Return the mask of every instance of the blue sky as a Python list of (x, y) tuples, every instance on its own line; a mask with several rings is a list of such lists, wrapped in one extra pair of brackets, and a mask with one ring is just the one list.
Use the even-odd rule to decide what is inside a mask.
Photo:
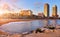
[(9, 4), (14, 6), (14, 9), (18, 10), (21, 9), (28, 9), (32, 10), (34, 14), (37, 14), (39, 12), (44, 12), (44, 4), (47, 3), (49, 4), (50, 8), (50, 16), (52, 13), (52, 9), (53, 5), (57, 5), (58, 9), (58, 14), (60, 14), (60, 0), (3, 0), (5, 1), (1, 0), (3, 4), (3, 2), (9, 3)]
[[(58, 9), (58, 15), (60, 11), (59, 7), (60, 9), (60, 0), (20, 0), (20, 2), (18, 4), (21, 8), (25, 9), (29, 9), (33, 10), (33, 13), (36, 14), (39, 12), (44, 12), (44, 4), (47, 3), (49, 4), (50, 8), (50, 16), (52, 13), (52, 9), (53, 5), (57, 5)], [(19, 5), (19, 4), (20, 4), (21, 5)]]

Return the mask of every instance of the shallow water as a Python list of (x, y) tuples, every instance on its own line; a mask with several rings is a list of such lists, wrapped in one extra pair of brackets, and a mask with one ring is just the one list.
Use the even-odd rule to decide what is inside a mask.
[(12, 22), (5, 24), (1, 26), (0, 25), (0, 30), (10, 33), (19, 33), (28, 32), (32, 30), (36, 30), (34, 29), (39, 28), (47, 25), (51, 25), (55, 26), (56, 25), (60, 25), (60, 20), (34, 20), (32, 21), (24, 21), (20, 22), (22, 21), (18, 22)]

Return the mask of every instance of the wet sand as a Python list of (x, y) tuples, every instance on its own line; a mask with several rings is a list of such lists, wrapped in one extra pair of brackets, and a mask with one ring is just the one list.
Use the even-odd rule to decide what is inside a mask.
[(43, 33), (33, 33), (25, 35), (19, 34), (15, 34), (10, 35), (8, 34), (7, 36), (7, 32), (5, 35), (3, 31), (2, 35), (0, 32), (0, 37), (3, 35), (5, 36), (3, 37), (60, 37), (60, 29), (58, 29), (53, 32), (51, 31), (46, 31)]
[(55, 32), (51, 32), (39, 33), (35, 34), (37, 33), (33, 33), (25, 36), (26, 37), (60, 37), (60, 29), (56, 29), (58, 30), (55, 30)]
[(33, 19), (0, 19), (0, 26), (7, 23), (11, 22), (15, 22), (26, 21), (31, 21)]
[[(15, 22), (26, 21), (38, 20), (44, 20), (42, 19), (0, 19), (0, 26), (7, 23), (11, 22)], [(46, 18), (45, 20), (47, 20)], [(52, 20), (51, 18), (50, 20)]]

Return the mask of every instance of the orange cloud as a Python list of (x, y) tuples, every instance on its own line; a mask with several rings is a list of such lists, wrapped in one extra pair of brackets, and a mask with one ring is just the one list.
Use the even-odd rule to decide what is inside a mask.
[(3, 3), (1, 7), (0, 5), (0, 9), (3, 10), (10, 10), (11, 11), (12, 10), (12, 6), (10, 4), (6, 3), (4, 3), (4, 5)]
[(3, 6), (3, 9), (8, 9), (9, 7), (9, 6), (6, 2)]

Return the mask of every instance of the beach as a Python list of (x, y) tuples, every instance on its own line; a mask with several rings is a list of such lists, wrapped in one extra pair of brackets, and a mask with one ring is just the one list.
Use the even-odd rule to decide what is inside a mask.
[[(60, 28), (60, 26), (56, 26), (57, 28), (54, 30), (54, 33), (53, 30), (46, 28), (45, 31), (41, 33), (38, 32), (38, 33), (35, 33), (35, 30), (33, 32), (28, 34), (28, 32), (24, 34), (19, 34), (19, 33), (11, 34), (7, 32), (4, 32), (4, 31), (0, 30), (0, 37), (60, 37), (60, 29), (59, 28)], [(23, 22), (25, 21), (26, 22), (27, 21), (28, 22), (28, 21), (31, 21), (32, 19), (30, 20), (30, 19), (28, 19), (26, 20), (26, 19), (22, 19), (22, 20), (21, 19), (0, 19), (0, 26), (1, 26), (7, 23), (9, 23), (9, 22), (20, 22), (23, 21)], [(48, 22), (47, 20), (43, 20)], [(55, 22), (55, 20), (53, 22)], [(38, 25), (36, 24), (36, 25)], [(36, 21), (36, 20), (35, 20)], [(39, 21), (40, 22), (40, 21)], [(41, 22), (42, 22), (42, 21)], [(37, 23), (37, 22), (36, 23)], [(12, 24), (13, 25), (13, 24)], [(38, 26), (37, 26), (38, 27)]]
[(0, 19), (0, 26), (7, 23), (11, 22), (15, 22), (26, 21), (31, 21), (33, 19)]
[[(42, 33), (40, 33), (38, 32), (38, 33), (33, 32), (33, 33), (27, 34), (26, 35), (23, 35), (23, 34), (13, 34), (11, 35), (11, 34), (8, 34), (3, 32), (2, 34), (0, 33), (0, 37), (60, 37), (60, 29), (58, 29), (53, 32), (52, 30), (48, 30)], [(1, 32), (1, 31), (0, 32)]]

